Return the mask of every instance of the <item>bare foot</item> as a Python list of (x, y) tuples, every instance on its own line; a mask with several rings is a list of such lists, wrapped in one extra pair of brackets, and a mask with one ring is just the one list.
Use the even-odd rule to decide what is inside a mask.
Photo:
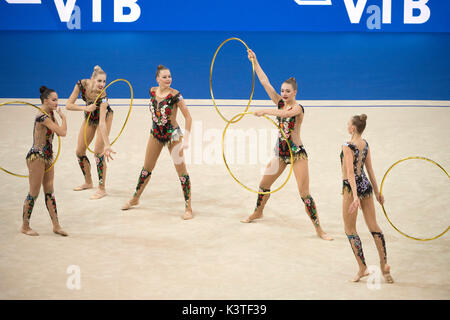
[(369, 273), (367, 268), (366, 268), (362, 270), (359, 270), (359, 271), (356, 276), (352, 279), (349, 281), (354, 282), (359, 282), (360, 279), (369, 275), (371, 274)]
[(60, 227), (53, 228), (53, 232), (56, 234), (58, 234), (62, 236), (68, 236), (68, 234), (59, 226)]
[(73, 191), (80, 191), (84, 190), (91, 189), (93, 188), (93, 184), (91, 183), (85, 183), (79, 186), (74, 188)]
[(324, 240), (326, 240), (331, 241), (335, 239), (333, 238), (323, 231), (324, 230), (319, 229), (321, 230), (316, 230), (318, 236)]
[(39, 234), (37, 232), (30, 228), (29, 227), (27, 228), (22, 227), (21, 230), (21, 232), (27, 235), (32, 236), (39, 236)]
[(128, 210), (134, 206), (138, 205), (139, 203), (140, 202), (136, 199), (135, 201), (135, 198), (133, 198), (130, 200), (122, 206), (121, 210)]
[(390, 274), (390, 267), (389, 265), (385, 265), (384, 270), (382, 273), (384, 277), (386, 282), (389, 283), (394, 283), (394, 281), (391, 275)]
[(92, 200), (100, 199), (106, 196), (107, 194), (105, 190), (103, 189), (97, 189), (96, 192), (89, 198)]
[(259, 212), (254, 212), (254, 213), (247, 218), (248, 219), (242, 220), (239, 222), (245, 223), (249, 223), (256, 219), (258, 219), (263, 218), (263, 214), (262, 212), (258, 213)]
[(185, 214), (184, 212), (183, 219), (185, 220), (189, 220), (193, 218), (193, 216), (192, 209), (186, 209)]

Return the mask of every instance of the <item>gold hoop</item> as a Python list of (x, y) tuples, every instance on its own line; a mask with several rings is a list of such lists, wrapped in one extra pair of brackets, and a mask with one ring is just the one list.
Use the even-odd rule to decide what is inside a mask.
[[(384, 182), (387, 175), (394, 166), (401, 162), (408, 160), (414, 159), (425, 160), (436, 165), (437, 166), (450, 178), (449, 174), (447, 172), (444, 168), (434, 161), (430, 159), (422, 157), (416, 156), (412, 157), (410, 157), (402, 159), (396, 162), (388, 169), (383, 178), (381, 183), (380, 190), (380, 195), (382, 195), (382, 191)], [(421, 241), (428, 241), (436, 239), (440, 237), (446, 233), (450, 228), (450, 226), (444, 231), (438, 235), (431, 238), (419, 238), (411, 236), (408, 235), (400, 230), (392, 223), (387, 214), (383, 204), (382, 203), (382, 208), (385, 215), (388, 221), (395, 230), (404, 236), (411, 239)]]
[[(99, 94), (95, 100), (93, 104), (97, 104), (97, 101), (100, 97), (110, 85), (114, 84), (115, 82), (122, 81), (127, 83), (130, 89), (131, 96), (131, 100), (129, 110), (125, 121), (123, 126), (118, 135), (111, 143), (111, 146), (116, 142), (122, 133), (127, 123), (132, 109), (133, 97), (133, 89), (130, 83), (130, 82), (125, 79), (116, 79), (107, 85)], [(87, 143), (87, 128), (90, 117), (92, 112), (89, 112), (89, 115), (86, 121), (84, 133), (84, 140), (86, 148), (92, 153), (96, 153), (94, 151), (90, 149)]]
[[(223, 45), (228, 42), (232, 40), (235, 40), (241, 42), (249, 51), (249, 48), (246, 43), (242, 40), (238, 38), (233, 37), (223, 41), (217, 49), (214, 55), (211, 63), (210, 74), (210, 91), (212, 100), (215, 108), (218, 113), (222, 119), (226, 122), (230, 122), (234, 123), (240, 121), (244, 115), (243, 115), (238, 119), (234, 121), (230, 120), (228, 120), (222, 115), (217, 106), (216, 103), (213, 92), (212, 83), (212, 76), (214, 64), (216, 57), (217, 54)], [(251, 61), (252, 65), (253, 75), (252, 88), (250, 98), (246, 108), (243, 113), (247, 112), (248, 109), (251, 103), (254, 92), (255, 80), (255, 68), (253, 58)]]
[[(51, 118), (49, 114), (47, 114), (44, 110), (37, 106), (33, 104), (27, 102), (21, 101), (7, 101), (9, 102), (0, 103), (0, 107), (5, 105), (12, 104), (23, 104), (31, 106), (37, 109), (46, 115)], [(59, 157), (61, 149), (61, 140), (59, 135), (57, 135), (58, 139), (58, 151), (55, 159), (48, 169), (46, 169), (45, 172), (48, 172), (55, 164)], [(2, 167), (0, 167), (1, 170), (11, 175), (22, 178), (27, 178), (30, 176), (28, 175), (23, 175), (17, 174), (7, 170)]]
[(264, 192), (257, 191), (250, 188), (241, 183), (233, 174), (230, 169), (227, 163), (224, 150), (224, 141), (226, 132), (229, 126), (233, 121), (236, 118), (240, 116), (242, 117), (248, 114), (254, 114), (254, 112), (245, 112), (236, 115), (228, 122), (223, 132), (222, 141), (222, 153), (224, 162), (227, 169), (230, 174), (236, 182), (246, 189), (252, 192), (260, 194), (270, 194), (278, 191), (285, 186), (289, 179), (292, 173), (293, 169), (293, 156), (290, 144), (283, 130), (270, 118), (264, 115), (262, 116), (270, 121), (279, 129), (286, 141), (288, 145), (290, 156), (291, 163), (290, 170), (288, 176), (283, 184), (278, 188), (272, 191), (268, 191)]

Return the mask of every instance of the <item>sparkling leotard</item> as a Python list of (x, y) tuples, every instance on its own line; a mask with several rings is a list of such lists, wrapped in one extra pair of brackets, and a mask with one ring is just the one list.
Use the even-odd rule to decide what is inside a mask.
[[(99, 124), (100, 112), (100, 107), (101, 103), (108, 103), (108, 101), (108, 99), (106, 95), (96, 100), (98, 101), (96, 103), (97, 108), (94, 111), (93, 110), (89, 119), (89, 125), (96, 126)], [(81, 80), (80, 79), (77, 83), (80, 89), (81, 95), (82, 100), (85, 101), (86, 105), (91, 105), (94, 101), (87, 98), (86, 93), (86, 89), (83, 85)], [(109, 105), (110, 104), (108, 104), (107, 108), (106, 119), (111, 113), (112, 115), (113, 111)], [(90, 113), (85, 111), (84, 113), (85, 119), (88, 119)]]
[(163, 100), (158, 103), (156, 97), (156, 92), (151, 90), (150, 91), (150, 103), (149, 108), (152, 115), (152, 126), (151, 133), (154, 138), (164, 145), (169, 144), (180, 139), (183, 135), (181, 130), (179, 126), (174, 128), (171, 122), (170, 118), (173, 111), (175, 105), (183, 98), (179, 92), (175, 94), (168, 94)]
[[(285, 118), (277, 117), (279, 126), (284, 132), (286, 136), (291, 147), (294, 162), (299, 159), (308, 159), (307, 153), (303, 145), (297, 146), (293, 141), (291, 137), (295, 127), (296, 116)], [(290, 164), (290, 154), (288, 145), (283, 135), (279, 131), (277, 144), (275, 148), (275, 154), (287, 164)], [(284, 105), (284, 101), (280, 100), (278, 103), (278, 110), (283, 109)], [(304, 113), (304, 108), (300, 105), (303, 111)]]
[[(362, 199), (370, 197), (373, 191), (372, 186), (369, 181), (364, 171), (364, 166), (368, 151), (369, 146), (366, 140), (364, 140), (366, 144), (363, 150), (361, 159), (359, 159), (360, 153), (359, 149), (355, 145), (351, 143), (346, 143), (343, 145), (350, 148), (354, 152), (353, 167), (355, 176), (357, 191), (358, 198)], [(351, 187), (348, 179), (344, 179), (342, 192), (352, 193)], [(343, 159), (344, 155), (342, 150), (340, 155), (341, 163), (341, 168), (343, 165)]]

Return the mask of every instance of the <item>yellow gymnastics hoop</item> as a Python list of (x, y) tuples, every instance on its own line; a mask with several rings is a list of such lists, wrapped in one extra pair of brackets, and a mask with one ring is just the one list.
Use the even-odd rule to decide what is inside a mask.
[[(127, 123), (132, 109), (133, 99), (133, 89), (129, 81), (125, 79), (116, 79), (107, 85), (99, 94), (93, 103), (94, 104), (96, 104), (101, 95), (102, 95), (109, 86), (117, 82), (122, 81), (127, 83), (130, 89), (131, 96), (130, 107), (125, 121), (123, 126), (118, 135), (111, 143), (111, 146), (116, 142), (122, 133)], [(84, 133), (84, 140), (86, 147), (91, 153), (95, 153), (94, 151), (90, 149), (87, 143), (87, 138), (86, 136), (88, 123), (92, 112), (89, 112), (89, 115), (86, 121)]]
[[(380, 190), (380, 195), (382, 195), (382, 191), (384, 182), (387, 175), (392, 168), (399, 163), (408, 160), (415, 159), (424, 160), (434, 164), (437, 166), (450, 178), (450, 177), (446, 170), (440, 165), (434, 161), (430, 159), (422, 157), (416, 156), (412, 156), (414, 157), (410, 157), (402, 159), (396, 162), (388, 169), (383, 178), (381, 183)], [(411, 239), (421, 241), (428, 241), (436, 239), (442, 236), (443, 235), (449, 230), (450, 226), (444, 231), (438, 235), (431, 238), (419, 238), (411, 236), (408, 235), (400, 230), (392, 223), (387, 214), (383, 204), (381, 204), (384, 214), (391, 225), (394, 229), (404, 236)]]
[[(37, 106), (33, 104), (27, 102), (21, 101), (7, 101), (9, 102), (0, 103), (0, 107), (5, 105), (12, 104), (23, 104), (31, 106), (37, 109), (46, 115), (51, 118), (49, 114), (47, 114), (44, 110)], [(59, 135), (57, 135), (58, 139), (58, 151), (55, 159), (49, 168), (46, 169), (45, 172), (48, 172), (55, 164), (59, 157), (61, 149), (61, 140)], [(2, 167), (0, 167), (1, 170), (11, 175), (22, 178), (27, 178), (30, 176), (26, 175), (22, 175), (11, 172), (7, 170)]]
[(274, 193), (278, 191), (285, 186), (289, 179), (292, 173), (293, 169), (293, 156), (290, 144), (283, 130), (270, 118), (264, 115), (262, 116), (270, 121), (279, 129), (286, 141), (289, 147), (291, 164), (290, 169), (288, 176), (283, 184), (278, 188), (272, 191), (260, 192), (247, 187), (243, 184), (234, 176), (229, 167), (227, 163), (224, 151), (224, 141), (226, 132), (229, 126), (233, 121), (236, 118), (240, 116), (242, 117), (248, 114), (254, 114), (254, 112), (245, 112), (236, 115), (228, 122), (223, 132), (222, 141), (222, 153), (224, 162), (227, 169), (230, 174), (236, 182), (246, 189), (252, 192), (260, 194), (269, 194)]
[[(230, 41), (235, 40), (241, 42), (249, 51), (249, 48), (246, 43), (242, 40), (238, 38), (233, 37), (223, 41), (217, 49), (214, 55), (211, 63), (210, 74), (210, 90), (211, 96), (214, 106), (216, 110), (220, 116), (224, 121), (229, 122), (231, 121), (233, 123), (240, 121), (244, 115), (243, 115), (238, 119), (234, 121), (230, 120), (228, 120), (222, 115), (217, 106), (216, 103), (213, 92), (212, 83), (212, 76), (214, 64), (217, 55), (222, 46), (226, 43)], [(254, 92), (255, 80), (255, 67), (253, 59), (251, 61), (252, 65), (253, 75), (252, 88), (250, 98), (246, 108), (243, 113), (247, 112), (248, 109), (251, 103)]]

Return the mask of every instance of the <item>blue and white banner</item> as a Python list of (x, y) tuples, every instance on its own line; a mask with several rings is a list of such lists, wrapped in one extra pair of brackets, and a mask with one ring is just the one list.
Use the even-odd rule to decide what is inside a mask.
[(146, 31), (308, 31), (333, 32), (337, 31), (348, 32), (450, 32), (450, 0), (444, 0), (188, 0), (170, 0), (164, 1), (142, 0), (0, 0), (0, 30), (29, 30)]

